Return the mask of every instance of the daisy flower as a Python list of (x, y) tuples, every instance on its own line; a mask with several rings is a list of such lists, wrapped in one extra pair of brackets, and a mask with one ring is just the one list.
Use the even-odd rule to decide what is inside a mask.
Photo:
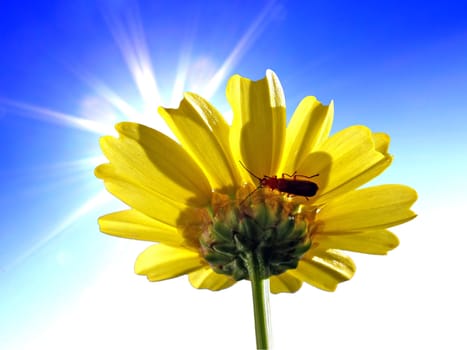
[(413, 219), (415, 215), (410, 209), (417, 197), (416, 191), (406, 186), (391, 184), (360, 188), (391, 165), (392, 158), (388, 151), (390, 136), (357, 124), (330, 135), (334, 112), (332, 103), (323, 106), (315, 97), (305, 97), (298, 105), (287, 126), (285, 98), (280, 82), (274, 72), (268, 70), (264, 79), (255, 81), (236, 75), (230, 78), (226, 93), (233, 112), (233, 120), (230, 126), (215, 108), (199, 95), (187, 92), (177, 109), (160, 108), (159, 112), (176, 136), (177, 142), (156, 130), (140, 124), (125, 122), (115, 125), (120, 137), (103, 136), (99, 144), (109, 162), (96, 167), (95, 173), (104, 183), (108, 191), (128, 205), (129, 209), (99, 217), (99, 225), (102, 232), (119, 237), (156, 242), (139, 255), (135, 264), (135, 272), (153, 281), (161, 281), (187, 274), (192, 287), (209, 289), (215, 291), (230, 287), (240, 280), (269, 280), (271, 293), (296, 292), (304, 282), (326, 291), (334, 291), (339, 283), (351, 279), (355, 272), (355, 263), (342, 251), (349, 251), (371, 254), (385, 254), (398, 245), (398, 238), (387, 229)]

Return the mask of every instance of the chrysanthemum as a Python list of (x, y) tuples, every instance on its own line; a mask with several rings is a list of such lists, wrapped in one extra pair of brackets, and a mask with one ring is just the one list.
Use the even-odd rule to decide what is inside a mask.
[[(385, 254), (398, 245), (398, 238), (387, 229), (416, 217), (410, 209), (417, 196), (413, 189), (402, 185), (383, 185), (359, 188), (391, 165), (392, 156), (388, 154), (389, 136), (383, 133), (375, 133), (363, 125), (351, 126), (330, 136), (334, 104), (326, 106), (313, 97), (304, 98), (295, 111), (287, 127), (284, 94), (278, 78), (269, 70), (263, 80), (254, 81), (235, 75), (228, 82), (227, 97), (233, 111), (233, 122), (230, 126), (211, 104), (196, 94), (187, 93), (177, 109), (160, 108), (160, 113), (176, 136), (177, 142), (155, 130), (139, 124), (126, 122), (117, 125), (118, 139), (107, 135), (101, 139), (101, 147), (109, 162), (96, 167), (96, 176), (103, 179), (107, 190), (128, 205), (130, 209), (109, 214), (99, 218), (101, 232), (121, 237), (156, 242), (140, 254), (136, 261), (135, 273), (147, 276), (150, 281), (159, 281), (187, 274), (193, 287), (220, 291), (243, 279), (250, 279), (249, 262), (252, 258), (260, 262), (260, 279), (269, 279), (272, 293), (297, 291), (304, 282), (327, 291), (334, 291), (338, 283), (351, 279), (355, 271), (355, 264), (342, 250), (373, 254)], [(246, 170), (261, 178), (278, 176), (299, 192), (294, 195), (276, 186), (258, 188), (258, 180)], [(297, 181), (313, 182), (318, 188), (314, 195), (302, 195)]]

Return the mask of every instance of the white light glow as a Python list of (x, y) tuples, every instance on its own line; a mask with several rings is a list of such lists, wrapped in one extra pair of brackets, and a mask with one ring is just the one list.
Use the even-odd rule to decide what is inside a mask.
[(51, 109), (30, 104), (14, 101), (8, 99), (0, 98), (0, 104), (15, 109), (18, 114), (21, 114), (31, 118), (40, 120), (46, 122), (50, 122), (87, 131), (98, 134), (102, 134), (113, 133), (113, 126), (94, 120), (90, 120), (73, 115), (56, 111)]

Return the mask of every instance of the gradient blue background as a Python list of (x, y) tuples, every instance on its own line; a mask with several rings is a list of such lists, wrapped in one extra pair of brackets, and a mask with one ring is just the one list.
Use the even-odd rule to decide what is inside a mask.
[[(466, 288), (465, 237), (467, 150), (467, 2), (461, 1), (432, 2), (424, 1), (351, 2), (347, 1), (195, 1), (53, 1), (0, 2), (0, 348), (5, 349), (177, 349), (181, 348), (226, 349), (253, 348), (254, 334), (249, 287), (245, 282), (221, 293), (193, 290), (184, 277), (153, 285), (131, 272), (135, 256), (149, 244), (116, 239), (99, 233), (95, 218), (122, 206), (118, 201), (102, 194), (103, 185), (93, 176), (93, 168), (99, 161), (98, 137), (119, 120), (138, 119), (164, 129), (153, 112), (156, 105), (176, 106), (181, 91), (173, 93), (176, 79), (186, 82), (182, 88), (205, 94), (223, 113), (229, 110), (223, 93), (228, 76), (235, 73), (259, 80), (269, 67), (279, 75), (286, 94), (289, 117), (302, 97), (313, 94), (324, 103), (335, 100), (335, 131), (356, 123), (391, 134), (394, 165), (375, 182), (405, 183), (417, 189), (420, 198), (415, 207), (419, 218), (394, 230), (401, 239), (401, 246), (386, 258), (354, 255), (359, 270), (353, 280), (339, 287), (337, 292), (330, 294), (305, 286), (296, 294), (271, 297), (275, 348), (348, 349), (442, 348), (465, 349)], [(137, 87), (126, 58), (139, 53), (146, 46), (161, 98), (144, 98)], [(114, 103), (123, 101), (135, 111), (131, 117)], [(217, 86), (203, 91), (222, 66)]]

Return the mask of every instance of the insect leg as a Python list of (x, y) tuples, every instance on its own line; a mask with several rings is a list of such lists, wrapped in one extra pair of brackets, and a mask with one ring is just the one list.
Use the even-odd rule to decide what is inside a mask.
[(286, 176), (290, 178), (293, 178), (295, 181), (297, 174), (296, 176), (297, 172), (296, 170), (292, 175), (290, 175), (286, 173), (282, 173), (282, 178), (284, 178)]

